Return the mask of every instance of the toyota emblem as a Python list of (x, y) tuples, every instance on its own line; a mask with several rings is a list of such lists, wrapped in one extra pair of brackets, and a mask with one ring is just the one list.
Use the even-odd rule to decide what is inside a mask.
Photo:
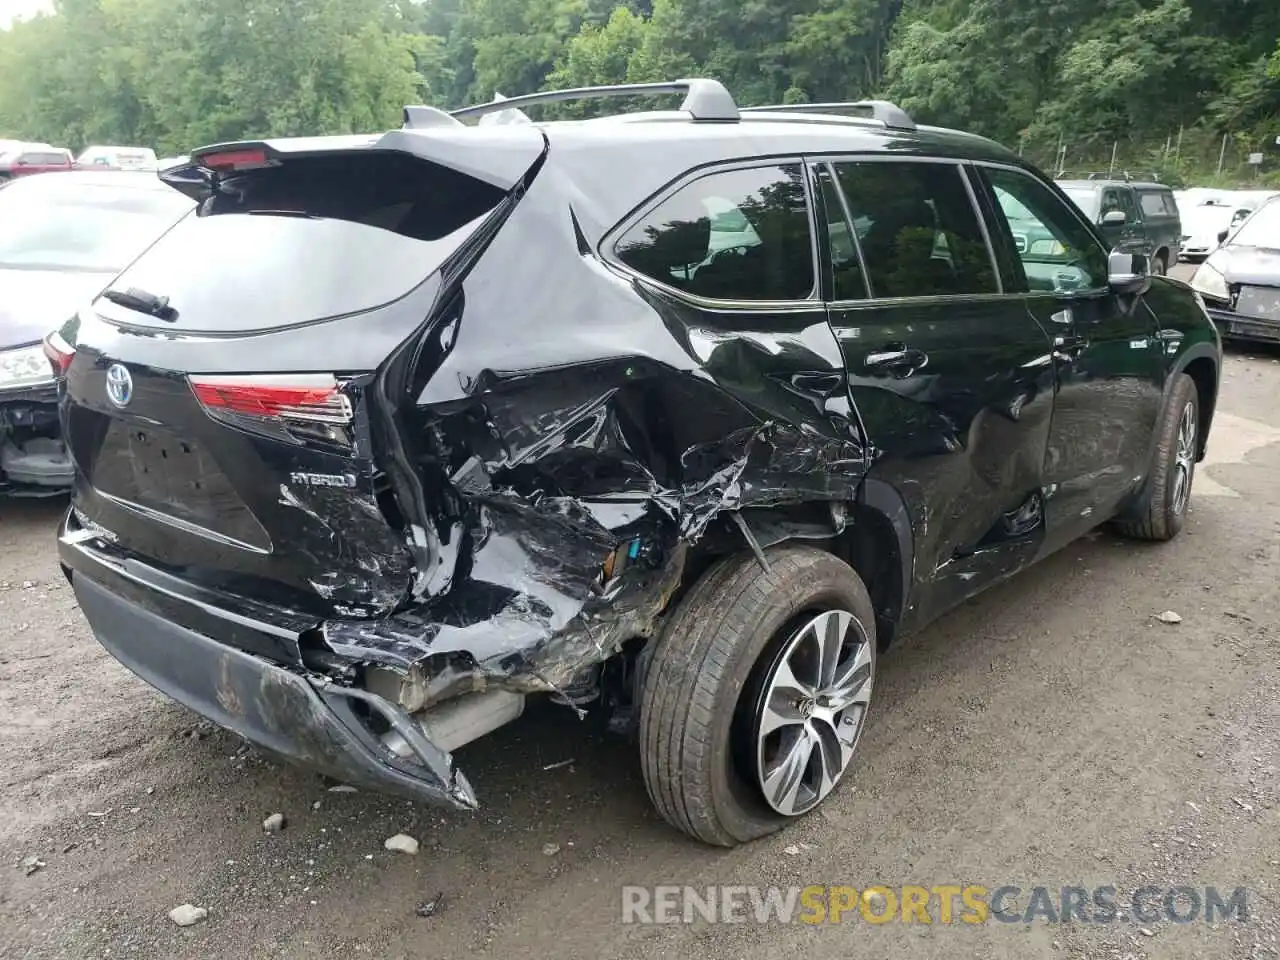
[(132, 397), (133, 387), (132, 377), (126, 367), (118, 363), (113, 363), (106, 372), (106, 392), (109, 400), (118, 407), (125, 407), (130, 401)]

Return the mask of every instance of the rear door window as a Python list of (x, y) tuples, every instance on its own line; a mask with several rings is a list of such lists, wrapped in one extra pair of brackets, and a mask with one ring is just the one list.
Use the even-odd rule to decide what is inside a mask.
[(945, 162), (840, 161), (834, 164), (839, 186), (855, 224), (866, 222), (866, 228), (856, 228), (871, 296), (879, 298), (988, 294), (1000, 292), (992, 255), (959, 166)]
[(867, 295), (866, 283), (863, 276), (858, 248), (858, 243), (871, 224), (864, 216), (862, 225), (856, 224), (851, 228), (844, 210), (841, 197), (829, 167), (824, 165), (817, 173), (818, 188), (822, 196), (824, 213), (827, 221), (826, 232), (829, 255), (832, 269), (833, 294), (832, 299), (837, 302), (864, 299)]
[(626, 229), (615, 245), (615, 255), (626, 266), (665, 285), (695, 296), (717, 300), (759, 302), (790, 301), (811, 298), (815, 285), (812, 241), (803, 166), (798, 163), (725, 170), (705, 175), (681, 187)]
[(503, 191), (441, 166), (405, 154), (352, 151), (285, 160), (280, 166), (249, 172), (226, 181), (223, 188), (154, 245), (115, 281), (113, 289), (124, 291), (134, 287), (168, 300), (177, 317), (173, 322), (131, 312), (129, 323), (193, 331), (230, 332), (276, 329), (372, 310), (401, 298), (432, 275), (504, 196)]

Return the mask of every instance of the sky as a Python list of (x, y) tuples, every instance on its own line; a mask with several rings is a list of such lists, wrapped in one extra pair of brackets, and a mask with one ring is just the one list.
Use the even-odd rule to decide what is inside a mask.
[(51, 0), (0, 0), (0, 29), (7, 28), (15, 18), (28, 17), (38, 12), (50, 10), (52, 6)]

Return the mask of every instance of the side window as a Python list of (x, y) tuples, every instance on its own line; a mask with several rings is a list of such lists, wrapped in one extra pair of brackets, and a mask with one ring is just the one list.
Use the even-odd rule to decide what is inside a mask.
[(615, 245), (616, 256), (627, 266), (664, 284), (697, 296), (722, 300), (777, 301), (805, 299), (813, 294), (815, 284), (809, 215), (801, 163), (714, 172), (685, 185), (630, 227)]
[(990, 168), (984, 171), (1016, 249), (1030, 290), (1064, 292), (1100, 289), (1107, 285), (1107, 256), (1089, 228), (1049, 188), (1031, 176), (1007, 169)]
[(1147, 217), (1165, 217), (1168, 213), (1166, 197), (1161, 193), (1153, 191), (1147, 191), (1139, 194), (1143, 214)]
[(878, 298), (996, 293), (999, 289), (990, 252), (959, 167), (951, 163), (854, 161), (835, 164), (838, 183), (854, 220), (871, 295)]
[(1121, 201), (1119, 190), (1110, 189), (1104, 191), (1100, 211), (1099, 220), (1108, 213), (1117, 210), (1124, 211), (1124, 207)]
[(833, 299), (837, 301), (860, 300), (868, 296), (859, 258), (858, 246), (870, 224), (865, 217), (851, 227), (845, 215), (838, 190), (828, 169), (824, 167), (818, 171), (818, 188), (822, 196), (827, 226), (827, 238), (833, 274)]

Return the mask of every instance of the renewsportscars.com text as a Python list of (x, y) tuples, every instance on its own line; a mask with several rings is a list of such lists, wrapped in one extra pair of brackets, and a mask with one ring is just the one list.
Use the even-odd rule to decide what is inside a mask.
[(1125, 892), (1114, 886), (1083, 887), (1079, 886), (1011, 885), (943, 885), (872, 886), (816, 885), (790, 887), (729, 885), (703, 887), (681, 886), (627, 886), (622, 889), (622, 922), (645, 924), (716, 923), (831, 924), (861, 922), (872, 924), (903, 923), (909, 924), (1066, 923), (1104, 924), (1127, 923), (1248, 921), (1248, 889), (1234, 888), (1147, 885)]

